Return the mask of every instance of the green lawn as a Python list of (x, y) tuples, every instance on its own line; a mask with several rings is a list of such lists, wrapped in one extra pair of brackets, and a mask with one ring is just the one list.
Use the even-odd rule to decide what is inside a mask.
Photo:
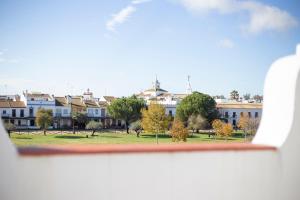
[[(128, 134), (120, 132), (108, 132), (96, 133), (96, 136), (92, 137), (90, 132), (83, 131), (73, 134), (70, 132), (61, 132), (49, 131), (47, 136), (45, 136), (40, 132), (28, 132), (20, 133), (16, 132), (11, 134), (11, 138), (14, 144), (18, 146), (39, 145), (60, 144), (58, 145), (71, 144), (145, 144), (156, 143), (155, 135), (149, 134), (142, 134), (139, 138), (134, 134)], [(245, 142), (244, 136), (240, 133), (236, 133), (227, 140), (220, 138), (215, 139), (213, 136), (209, 138), (208, 134), (195, 134), (187, 139), (187, 143), (201, 143), (224, 142)], [(171, 138), (166, 134), (160, 134), (159, 137), (159, 143), (172, 143)]]

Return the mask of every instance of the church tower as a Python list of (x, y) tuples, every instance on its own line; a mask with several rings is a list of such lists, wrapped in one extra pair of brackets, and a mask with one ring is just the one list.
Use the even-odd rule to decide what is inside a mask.
[(186, 93), (189, 95), (192, 94), (193, 90), (192, 92), (191, 82), (190, 84), (190, 78), (191, 78), (189, 74), (188, 76), (187, 85), (187, 89)]
[(160, 90), (160, 83), (157, 78), (157, 77), (156, 75), (156, 79), (154, 83), (153, 84), (153, 89), (157, 90), (156, 91)]

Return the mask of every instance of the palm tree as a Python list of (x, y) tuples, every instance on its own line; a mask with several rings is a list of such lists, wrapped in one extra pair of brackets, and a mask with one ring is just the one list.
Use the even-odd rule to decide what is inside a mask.
[(237, 90), (233, 90), (230, 94), (231, 101), (232, 100), (234, 100), (238, 101), (239, 99), (239, 94)]

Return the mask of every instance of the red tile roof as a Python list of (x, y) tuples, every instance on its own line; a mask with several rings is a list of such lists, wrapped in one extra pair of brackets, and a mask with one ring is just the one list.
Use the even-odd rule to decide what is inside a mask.
[(23, 101), (19, 101), (5, 100), (1, 100), (0, 103), (0, 108), (26, 108), (25, 103)]

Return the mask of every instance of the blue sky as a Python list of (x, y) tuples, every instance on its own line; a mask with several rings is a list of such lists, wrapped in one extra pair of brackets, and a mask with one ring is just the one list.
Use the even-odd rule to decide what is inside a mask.
[(213, 95), (220, 94), (227, 96), (231, 90), (236, 89), (242, 94), (247, 93), (255, 94), (262, 93), (264, 80), (269, 67), (277, 58), (294, 53), (296, 44), (300, 42), (300, 1), (291, 0), (279, 1), (272, 0), (264, 1), (212, 0), (113, 0), (109, 1), (87, 0), (30, 0), (24, 1), (0, 0), (0, 93), (20, 93), (25, 90), (46, 92), (57, 95), (72, 94), (80, 94), (89, 87), (98, 96), (104, 95), (127, 96), (145, 89), (149, 88), (157, 75), (163, 88), (176, 93), (185, 93), (187, 84), (187, 76), (191, 75), (192, 89)]

